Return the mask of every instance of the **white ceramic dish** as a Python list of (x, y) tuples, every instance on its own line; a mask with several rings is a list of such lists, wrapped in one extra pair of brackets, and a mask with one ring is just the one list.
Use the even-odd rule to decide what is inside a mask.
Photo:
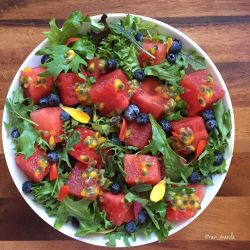
[[(230, 164), (234, 145), (235, 129), (234, 119), (232, 105), (230, 97), (225, 83), (217, 68), (205, 52), (193, 41), (186, 35), (174, 28), (164, 23), (148, 17), (138, 16), (144, 20), (155, 23), (159, 28), (162, 33), (167, 33), (172, 37), (181, 39), (184, 48), (191, 48), (196, 50), (199, 54), (205, 58), (208, 70), (213, 75), (214, 79), (226, 92), (224, 99), (225, 106), (231, 110), (232, 130), (230, 141), (230, 149), (227, 150), (225, 154), (227, 169), (228, 171)], [(3, 124), (2, 125), (2, 134), (3, 146), (7, 164), (13, 180), (20, 193), (28, 204), (42, 219), (53, 227), (54, 219), (48, 216), (42, 206), (34, 202), (31, 195), (24, 194), (22, 191), (22, 184), (27, 178), (21, 170), (15, 164), (12, 142), (11, 138), (7, 138), (7, 133)], [(215, 175), (213, 179), (214, 185), (207, 188), (205, 196), (201, 206), (201, 210), (192, 218), (184, 222), (175, 224), (173, 229), (170, 232), (170, 236), (185, 227), (199, 216), (206, 208), (214, 198), (219, 190), (226, 176), (226, 173), (221, 175)], [(20, 71), (28, 66), (32, 67), (40, 65), (40, 57), (35, 55), (36, 51), (43, 48), (47, 45), (47, 38), (35, 48), (29, 55), (23, 63), (16, 74), (14, 79), (11, 84), (7, 97), (10, 97), (12, 92), (16, 89), (19, 84)], [(81, 238), (74, 236), (74, 228), (69, 224), (65, 224), (59, 231), (68, 236), (83, 242), (89, 243), (94, 245), (105, 246), (106, 241), (102, 235), (92, 235)], [(131, 242), (132, 246), (137, 246), (146, 244), (157, 241), (157, 237), (153, 234), (151, 237), (146, 239), (142, 236), (138, 237), (136, 242)], [(108, 21), (114, 21), (126, 15), (117, 13), (115, 14), (108, 14)], [(8, 116), (5, 108), (4, 107), (3, 118), (3, 122), (8, 120)], [(117, 247), (123, 247), (125, 243), (121, 240), (117, 242)], [(99, 14), (98, 16), (91, 17), (96, 20), (99, 20), (101, 16)]]

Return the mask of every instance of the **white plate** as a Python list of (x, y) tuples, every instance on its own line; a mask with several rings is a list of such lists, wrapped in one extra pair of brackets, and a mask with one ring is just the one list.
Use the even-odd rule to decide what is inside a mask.
[[(138, 16), (144, 20), (154, 23), (158, 26), (160, 31), (164, 34), (168, 34), (172, 37), (181, 39), (184, 48), (192, 48), (202, 56), (205, 58), (208, 70), (213, 76), (215, 81), (224, 89), (226, 93), (223, 101), (225, 106), (230, 109), (231, 113), (232, 127), (230, 142), (230, 148), (225, 153), (226, 165), (227, 171), (230, 165), (234, 144), (235, 132), (235, 128), (232, 104), (226, 85), (221, 75), (215, 65), (205, 52), (193, 41), (187, 36), (173, 27), (162, 22), (148, 17)], [(13, 147), (11, 138), (7, 137), (7, 133), (3, 123), (2, 125), (2, 136), (4, 152), (8, 167), (13, 180), (20, 193), (31, 208), (45, 221), (50, 225), (53, 226), (54, 218), (49, 217), (42, 206), (34, 202), (31, 195), (24, 194), (22, 191), (22, 183), (28, 179), (21, 170), (16, 165), (14, 158), (15, 155), (12, 149)], [(199, 211), (194, 217), (189, 219), (184, 222), (174, 224), (174, 228), (170, 231), (170, 235), (172, 235), (185, 227), (199, 216), (206, 208), (214, 198), (219, 190), (226, 176), (226, 172), (225, 174), (217, 175), (213, 176), (214, 185), (207, 188), (206, 193), (201, 205), (201, 209)], [(37, 51), (43, 48), (47, 45), (47, 39), (41, 43), (30, 53), (17, 72), (8, 92), (7, 97), (10, 97), (13, 91), (18, 87), (19, 83), (20, 72), (27, 66), (32, 67), (38, 66), (40, 63), (40, 57), (35, 55)], [(75, 229), (69, 224), (65, 224), (59, 231), (68, 236), (83, 242), (89, 243), (94, 245), (105, 246), (106, 241), (102, 235), (91, 235), (81, 238), (74, 236)], [(146, 244), (157, 241), (157, 237), (153, 234), (151, 237), (146, 239), (142, 236), (138, 236), (136, 242), (131, 242), (132, 246), (137, 246)], [(108, 14), (108, 22), (113, 21), (125, 16), (126, 14), (115, 13), (117, 14)], [(3, 118), (3, 122), (8, 120), (8, 116), (5, 108), (4, 107)], [(117, 247), (123, 247), (125, 243), (121, 240), (117, 242)], [(100, 20), (101, 15), (91, 17), (95, 20)]]

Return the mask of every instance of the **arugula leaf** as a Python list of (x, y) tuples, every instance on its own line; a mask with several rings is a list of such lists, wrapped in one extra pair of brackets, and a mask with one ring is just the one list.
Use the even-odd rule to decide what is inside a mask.
[(74, 131), (72, 135), (67, 139), (66, 144), (63, 148), (61, 152), (60, 153), (60, 159), (61, 161), (65, 161), (68, 166), (71, 167), (70, 160), (69, 162), (68, 152), (72, 150), (74, 146), (75, 145), (81, 141), (81, 136), (79, 132), (78, 131)]
[(33, 155), (34, 151), (35, 151), (34, 146), (36, 142), (38, 135), (37, 137), (37, 133), (31, 124), (25, 121), (24, 120), (23, 126), (23, 130), (19, 137), (15, 139), (15, 150), (17, 154), (23, 154), (25, 159)]
[(151, 142), (140, 152), (143, 154), (150, 152), (154, 155), (161, 153), (163, 156), (164, 165), (165, 169), (166, 176), (171, 178), (172, 180), (177, 181), (181, 179), (182, 178), (182, 174), (186, 175), (187, 171), (189, 171), (189, 168), (188, 168), (180, 162), (185, 162), (185, 160), (184, 160), (172, 150), (168, 142), (164, 131), (161, 127), (155, 120), (151, 114), (149, 116), (152, 127), (152, 137)]
[(50, 31), (46, 32), (44, 32), (45, 36), (48, 38), (50, 46), (51, 45), (56, 45), (65, 44), (68, 38), (75, 37), (79, 37), (79, 33), (82, 31), (83, 27), (83, 23), (87, 23), (86, 24), (91, 26), (92, 29), (100, 31), (105, 27), (100, 23), (98, 23), (94, 21), (88, 16), (84, 16), (81, 12), (77, 11), (73, 11), (69, 16), (62, 26), (62, 27), (63, 28), (59, 29), (55, 22), (55, 19), (52, 19), (49, 24), (50, 24)]
[(13, 142), (15, 146), (15, 152), (19, 154), (24, 154), (24, 158), (26, 159), (32, 155), (35, 152), (34, 145), (40, 138), (32, 125), (36, 125), (30, 118), (29, 116), (33, 109), (32, 110), (33, 102), (29, 99), (23, 97), (23, 91), (22, 87), (18, 87), (16, 91), (13, 92), (11, 97), (6, 100), (6, 106), (9, 117), (9, 121), (5, 124), (8, 134), (12, 128), (15, 127), (17, 128), (20, 134), (19, 138), (14, 139)]
[(186, 70), (189, 66), (189, 65), (195, 70), (207, 69), (206, 68), (206, 63), (204, 57), (201, 56), (197, 54), (197, 52), (193, 50), (188, 50), (182, 49), (178, 54), (176, 60), (176, 64), (180, 66), (180, 67), (184, 67)]
[(148, 184), (140, 183), (142, 184), (138, 184), (129, 188), (130, 193), (131, 192), (138, 193), (143, 193), (149, 191), (153, 190), (152, 189), (152, 185)]
[[(76, 53), (74, 53), (74, 55), (71, 60), (67, 60), (67, 53), (69, 53), (70, 49), (65, 45), (57, 45), (53, 46), (47, 47), (38, 51), (37, 51), (36, 55), (49, 55), (50, 59), (45, 63), (41, 65), (41, 66), (46, 68), (47, 70), (43, 73), (39, 75), (44, 77), (52, 75), (55, 80), (59, 74), (63, 71), (66, 73), (70, 70), (78, 74), (80, 65), (85, 66), (87, 65), (87, 62)], [(81, 52), (83, 52), (83, 48), (79, 46), (81, 50)]]
[(164, 62), (160, 64), (156, 65), (150, 66), (145, 67), (144, 71), (145, 75), (158, 77), (160, 79), (167, 82), (172, 84), (175, 85), (181, 80), (185, 73), (181, 68), (179, 65), (175, 64), (171, 65), (167, 60), (164, 60)]
[(114, 23), (110, 23), (109, 26), (114, 33), (124, 37), (128, 39), (133, 45), (144, 53), (148, 55), (150, 57), (154, 59), (155, 59), (155, 57), (142, 47), (136, 40), (134, 36), (134, 32), (131, 30), (126, 30), (125, 27), (121, 24)]

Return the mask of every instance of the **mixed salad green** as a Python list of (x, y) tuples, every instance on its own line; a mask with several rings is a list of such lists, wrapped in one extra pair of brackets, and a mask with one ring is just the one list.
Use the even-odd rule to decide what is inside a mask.
[(181, 40), (159, 32), (155, 23), (146, 22), (135, 16), (127, 15), (119, 20), (108, 23), (105, 13), (97, 23), (80, 12), (74, 11), (59, 29), (54, 18), (50, 22), (50, 31), (44, 32), (49, 44), (35, 54), (41, 56), (41, 65), (34, 68), (28, 67), (22, 70), (20, 77), (20, 85), (6, 102), (9, 119), (5, 124), (8, 132), (12, 135), (17, 166), (22, 169), (29, 179), (22, 186), (23, 192), (32, 194), (35, 202), (40, 203), (49, 215), (55, 217), (54, 228), (59, 229), (70, 220), (76, 230), (75, 236), (82, 237), (93, 233), (105, 235), (108, 247), (115, 247), (117, 239), (122, 239), (128, 247), (136, 239), (136, 235), (141, 234), (148, 238), (154, 232), (160, 241), (165, 241), (172, 227), (172, 223), (193, 217), (199, 209), (205, 193), (205, 185), (213, 185), (213, 174), (220, 174), (226, 172), (226, 162), (223, 156), (229, 142), (231, 127), (230, 112), (223, 104), (224, 91), (214, 82), (212, 76), (207, 72), (205, 60), (193, 50), (182, 48)]

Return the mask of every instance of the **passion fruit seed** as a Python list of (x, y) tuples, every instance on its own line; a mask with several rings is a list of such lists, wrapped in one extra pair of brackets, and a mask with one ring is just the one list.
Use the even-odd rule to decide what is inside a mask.
[(68, 50), (65, 54), (64, 56), (66, 63), (70, 63), (74, 58), (76, 55), (74, 51), (75, 50)]

